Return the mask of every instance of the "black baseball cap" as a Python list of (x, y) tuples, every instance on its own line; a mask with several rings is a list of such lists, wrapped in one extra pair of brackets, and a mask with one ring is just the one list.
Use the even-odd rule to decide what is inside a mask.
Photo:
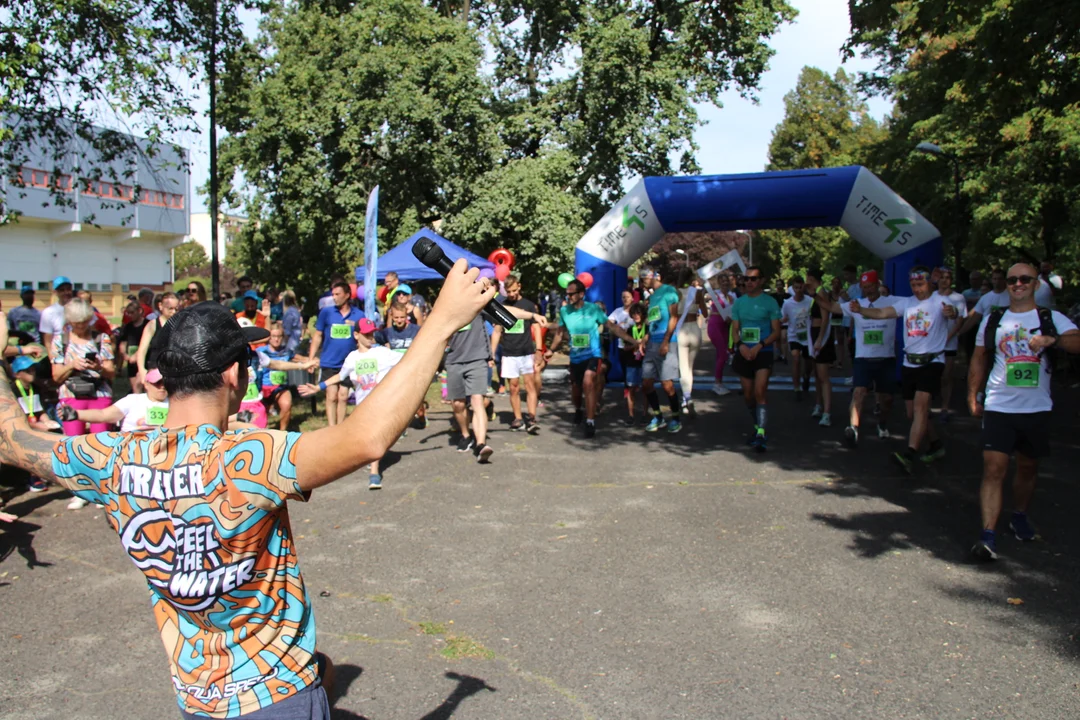
[(165, 378), (183, 377), (197, 374), (222, 372), (235, 362), (246, 362), (249, 344), (269, 337), (269, 331), (256, 327), (241, 327), (233, 313), (223, 306), (215, 303), (201, 303), (180, 311), (155, 333), (148, 354), (155, 354), (158, 367)]

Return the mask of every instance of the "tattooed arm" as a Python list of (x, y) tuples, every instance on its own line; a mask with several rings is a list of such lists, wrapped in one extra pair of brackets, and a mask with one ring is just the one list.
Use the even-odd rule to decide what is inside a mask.
[(25, 414), (19, 406), (4, 372), (0, 370), (0, 462), (22, 468), (33, 475), (55, 483), (52, 460), (54, 449), (64, 437), (31, 429)]

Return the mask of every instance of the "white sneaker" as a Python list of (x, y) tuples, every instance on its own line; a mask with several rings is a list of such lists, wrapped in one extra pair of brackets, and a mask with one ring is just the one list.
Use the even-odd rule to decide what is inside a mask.
[(844, 379), (844, 385), (848, 386), (852, 386), (853, 384), (853, 377), (848, 377)]
[(820, 420), (818, 424), (823, 427), (827, 427), (831, 426), (831, 417), (830, 413), (823, 413)]
[(713, 385), (711, 389), (713, 393), (719, 396), (725, 396), (730, 394), (732, 392), (719, 383)]
[(821, 404), (815, 404), (811, 414), (811, 418), (817, 418), (821, 417), (823, 412)]
[(878, 424), (877, 431), (878, 437), (884, 439), (890, 438), (890, 434), (888, 430), (884, 427)]
[(72, 510), (78, 510), (84, 507), (90, 503), (80, 497), (76, 496), (66, 505), (67, 509)]

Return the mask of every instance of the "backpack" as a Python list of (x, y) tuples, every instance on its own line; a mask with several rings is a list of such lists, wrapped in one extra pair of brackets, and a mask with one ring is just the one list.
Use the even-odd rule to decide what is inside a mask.
[[(1000, 308), (991, 312), (987, 320), (987, 324), (984, 334), (984, 346), (989, 357), (988, 362), (992, 368), (996, 349), (996, 333), (1007, 308)], [(1040, 334), (1056, 338), (1058, 334), (1053, 319), (1052, 311), (1048, 308), (1038, 306), (1037, 310), (1040, 324)], [(1051, 370), (1053, 369), (1055, 362), (1054, 348), (1048, 348), (1044, 352)]]

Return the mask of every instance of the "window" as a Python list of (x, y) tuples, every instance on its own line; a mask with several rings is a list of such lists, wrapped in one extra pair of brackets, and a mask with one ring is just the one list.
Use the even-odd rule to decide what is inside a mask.
[(38, 291), (51, 291), (51, 283), (48, 281), (39, 281), (37, 284)]
[(108, 282), (104, 282), (100, 284), (100, 289), (104, 292), (112, 292), (112, 285), (111, 281)]
[(128, 284), (122, 284), (121, 287), (121, 291), (125, 293), (130, 292), (130, 285)]
[(76, 293), (84, 289), (84, 287), (83, 283), (74, 283), (73, 287), (73, 291)]
[(87, 286), (87, 290), (94, 292), (98, 290), (98, 285), (95, 283), (89, 283)]
[(15, 281), (4, 281), (4, 290), (15, 290), (17, 289)]

